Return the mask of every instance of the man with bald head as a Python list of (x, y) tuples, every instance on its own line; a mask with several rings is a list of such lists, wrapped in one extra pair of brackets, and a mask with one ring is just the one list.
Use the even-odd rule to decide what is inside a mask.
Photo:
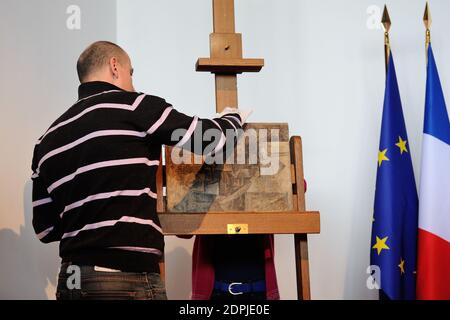
[(81, 83), (87, 83), (99, 80), (107, 81), (113, 85), (126, 91), (135, 92), (132, 81), (133, 69), (131, 65), (131, 61), (127, 53), (120, 47), (113, 43), (105, 41), (100, 41), (91, 45), (81, 54), (77, 63), (77, 70), (79, 79)]
[[(45, 243), (59, 241), (62, 260), (57, 289), (57, 299), (166, 299), (165, 288), (160, 276), (159, 263), (164, 253), (164, 239), (156, 209), (156, 172), (160, 163), (161, 145), (178, 146), (202, 155), (211, 149), (210, 155), (221, 151), (227, 139), (235, 139), (236, 135), (227, 135), (230, 131), (235, 133), (241, 129), (248, 114), (231, 108), (212, 120), (182, 114), (160, 97), (135, 92), (132, 79), (133, 69), (129, 56), (122, 48), (112, 42), (100, 41), (92, 44), (81, 54), (77, 63), (77, 69), (80, 82), (78, 100), (48, 128), (38, 141), (34, 149), (32, 165), (33, 195), (33, 226), (38, 238)], [(194, 137), (203, 137), (208, 130), (212, 130), (213, 141), (194, 141)]]

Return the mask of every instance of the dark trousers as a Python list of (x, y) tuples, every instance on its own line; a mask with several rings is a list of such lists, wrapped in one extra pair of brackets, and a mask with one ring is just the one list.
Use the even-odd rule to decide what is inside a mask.
[(93, 266), (76, 266), (69, 263), (63, 263), (59, 274), (57, 290), (56, 296), (57, 300), (167, 300), (165, 287), (158, 273), (142, 273), (120, 272), (96, 271)]

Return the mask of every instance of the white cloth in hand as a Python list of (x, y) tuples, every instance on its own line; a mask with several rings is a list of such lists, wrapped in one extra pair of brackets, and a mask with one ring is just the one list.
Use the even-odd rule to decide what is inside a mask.
[(227, 114), (233, 114), (231, 113), (239, 114), (239, 115), (241, 119), (242, 125), (247, 122), (248, 117), (253, 113), (253, 110), (243, 110), (235, 108), (227, 107), (219, 114), (218, 113), (219, 117), (221, 117)]

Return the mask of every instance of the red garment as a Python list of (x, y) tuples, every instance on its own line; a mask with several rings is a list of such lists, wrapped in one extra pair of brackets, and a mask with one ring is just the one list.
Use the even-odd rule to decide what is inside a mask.
[[(196, 236), (192, 257), (192, 300), (209, 300), (213, 292), (215, 272), (213, 263), (212, 262), (212, 254), (213, 244), (211, 240), (201, 236)], [(264, 238), (265, 270), (266, 290), (267, 300), (280, 300), (277, 282), (274, 260), (274, 239), (273, 235), (266, 235)]]

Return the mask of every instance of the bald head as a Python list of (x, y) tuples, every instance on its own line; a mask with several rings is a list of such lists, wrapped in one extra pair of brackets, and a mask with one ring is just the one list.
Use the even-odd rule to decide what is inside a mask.
[(79, 79), (81, 83), (93, 81), (103, 81), (111, 83), (127, 91), (134, 91), (131, 78), (133, 71), (128, 54), (119, 46), (111, 42), (105, 41), (99, 41), (92, 44), (87, 48), (83, 52), (80, 56), (77, 63), (77, 70)]

